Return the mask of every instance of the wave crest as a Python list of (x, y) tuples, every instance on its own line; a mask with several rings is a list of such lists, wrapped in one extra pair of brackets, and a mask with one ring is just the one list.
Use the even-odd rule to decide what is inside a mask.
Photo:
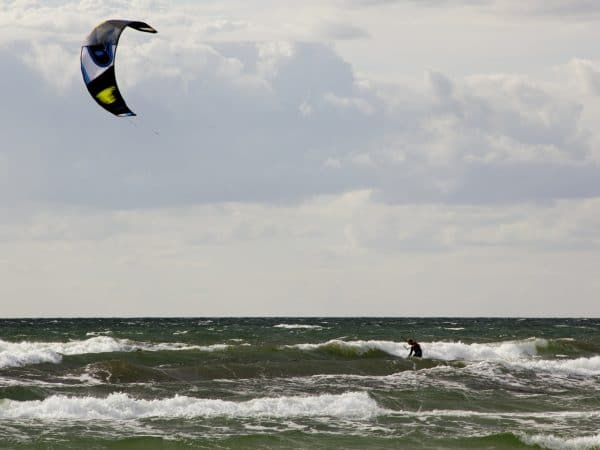
[(524, 435), (520, 436), (521, 441), (528, 445), (534, 445), (549, 449), (558, 450), (568, 450), (595, 449), (600, 448), (600, 434), (589, 436), (583, 436), (572, 438), (565, 438), (552, 435)]
[[(529, 339), (521, 341), (510, 341), (495, 343), (481, 344), (477, 343), (467, 344), (460, 342), (439, 342), (421, 343), (423, 353), (426, 358), (450, 361), (460, 360), (467, 361), (485, 361), (516, 360), (537, 355), (537, 349), (549, 345), (545, 339)], [(314, 344), (310, 343), (292, 345), (287, 347), (306, 351), (325, 350), (345, 355), (361, 355), (374, 351), (380, 351), (393, 356), (408, 357), (409, 347), (403, 342), (376, 340), (368, 340), (344, 341), (337, 338), (326, 342)]]
[[(549, 343), (546, 339), (533, 338), (525, 340), (490, 343), (435, 342), (421, 343), (424, 358), (447, 361), (488, 362), (497, 363), (512, 369), (540, 371), (571, 375), (600, 375), (600, 356), (586, 357), (571, 359), (540, 359), (540, 353), (549, 347)], [(289, 348), (294, 348), (304, 351), (324, 351), (338, 355), (348, 357), (370, 356), (379, 352), (398, 357), (407, 358), (409, 350), (408, 346), (402, 342), (371, 340), (344, 341), (339, 339), (335, 339), (321, 343), (306, 343), (287, 346)]]
[(62, 356), (117, 352), (129, 352), (141, 350), (150, 351), (180, 351), (185, 350), (220, 351), (228, 349), (230, 346), (226, 344), (216, 344), (205, 346), (191, 345), (180, 343), (138, 343), (125, 339), (120, 339), (107, 336), (96, 336), (85, 340), (77, 340), (66, 342), (12, 342), (0, 340), (0, 368), (17, 367), (33, 364), (48, 363), (61, 363)]
[(282, 323), (280, 324), (274, 325), (273, 328), (295, 329), (321, 329), (324, 328), (320, 325), (298, 324), (290, 324)]
[(383, 409), (365, 392), (349, 392), (337, 395), (327, 394), (307, 397), (301, 396), (292, 396), (261, 398), (239, 402), (216, 399), (202, 399), (185, 396), (176, 396), (171, 398), (150, 400), (133, 398), (124, 393), (114, 393), (105, 398), (87, 397), (71, 397), (60, 395), (54, 395), (43, 400), (23, 401), (6, 400), (0, 403), (0, 417), (7, 419), (34, 418), (41, 419), (74, 419), (78, 420), (117, 419), (134, 419), (154, 417), (170, 418), (175, 417), (213, 417), (217, 416), (240, 417), (273, 417), (277, 418), (298, 417), (319, 417), (366, 418), (383, 414), (387, 411)]

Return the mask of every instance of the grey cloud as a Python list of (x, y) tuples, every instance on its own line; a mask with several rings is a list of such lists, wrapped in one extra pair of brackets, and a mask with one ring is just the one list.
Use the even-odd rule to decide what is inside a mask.
[(422, 7), (436, 7), (444, 6), (449, 7), (469, 5), (478, 5), (480, 6), (491, 3), (494, 0), (457, 0), (459, 1), (451, 0), (341, 0), (344, 6), (357, 7), (373, 7), (392, 4), (407, 4)]
[(512, 1), (507, 3), (501, 2), (498, 3), (499, 7), (506, 7), (514, 12), (525, 14), (543, 16), (557, 16), (563, 18), (571, 17), (586, 18), (596, 17), (600, 12), (600, 5), (597, 1), (591, 0), (531, 0), (527, 2)]
[(485, 7), (493, 4), (495, 0), (340, 0), (342, 5), (348, 7), (353, 7), (357, 8), (364, 7), (375, 7), (394, 4), (399, 5), (408, 5), (426, 8), (441, 7), (451, 8), (469, 6)]
[(368, 38), (370, 35), (362, 28), (349, 24), (337, 22), (324, 22), (317, 29), (317, 33), (325, 39), (336, 40), (351, 40)]
[(480, 13), (497, 15), (506, 14), (521, 17), (525, 16), (530, 17), (584, 20), (596, 20), (600, 12), (600, 4), (594, 0), (531, 0), (527, 1), (515, 0), (341, 0), (343, 6), (348, 7), (360, 8), (381, 7), (387, 5), (410, 5), (415, 7), (424, 8), (454, 9), (467, 7)]
[[(112, 118), (94, 104), (81, 82), (59, 91), (15, 55), (28, 51), (26, 42), (13, 50), (3, 50), (4, 81), (13, 88), (6, 92), (5, 103), (11, 105), (0, 113), (4, 144), (0, 153), (0, 197), (6, 204), (23, 202), (62, 203), (110, 208), (167, 206), (225, 201), (296, 202), (317, 195), (367, 188), (378, 190), (381, 199), (396, 202), (514, 202), (600, 195), (600, 186), (594, 182), (600, 174), (598, 167), (587, 163), (588, 137), (580, 128), (581, 105), (558, 99), (534, 85), (502, 78), (458, 83), (436, 72), (429, 72), (427, 96), (413, 93), (411, 102), (405, 104), (403, 98), (387, 99), (376, 88), (359, 85), (351, 67), (329, 46), (313, 43), (298, 43), (280, 48), (250, 43), (224, 43), (183, 50), (179, 56), (155, 48), (157, 64), (180, 72), (159, 71), (124, 89), (125, 98), (140, 116), (132, 120)], [(185, 66), (193, 60), (203, 63)]]
[(453, 92), (453, 85), (451, 81), (446, 77), (442, 74), (434, 71), (428, 71), (427, 76), (428, 80), (432, 88), (433, 93), (439, 98), (443, 100), (450, 98)]
[(342, 0), (342, 5), (352, 7), (370, 7), (383, 5), (390, 4), (399, 3), (401, 0)]
[[(2, 152), (4, 173), (12, 176), (3, 178), (3, 200), (91, 204), (103, 206), (145, 206), (229, 200), (282, 201), (302, 198), (315, 192), (344, 190), (350, 181), (344, 176), (331, 179), (321, 165), (320, 149), (346, 150), (353, 147), (365, 132), (357, 125), (363, 120), (361, 113), (348, 111), (338, 118), (322, 98), (328, 91), (351, 96), (354, 88), (351, 68), (326, 47), (307, 44), (296, 46), (294, 58), (282, 66), (272, 82), (275, 98), (255, 87), (245, 88), (208, 71), (187, 82), (184, 88), (178, 79), (146, 79), (124, 93), (128, 101), (140, 114), (139, 120), (131, 121), (110, 117), (92, 102), (81, 82), (61, 95), (15, 57), (7, 53), (1, 56), (7, 67), (4, 80), (12, 86), (7, 103), (15, 106), (11, 110), (3, 109), (2, 130), (6, 144)], [(298, 112), (299, 101), (312, 101), (323, 111), (316, 111), (319, 117), (304, 119)], [(239, 49), (242, 54), (249, 53), (244, 43)], [(22, 127), (23, 122), (29, 124), (28, 131)]]

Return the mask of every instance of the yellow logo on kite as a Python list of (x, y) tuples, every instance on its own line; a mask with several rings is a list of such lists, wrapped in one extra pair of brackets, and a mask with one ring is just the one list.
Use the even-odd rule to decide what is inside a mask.
[(116, 86), (111, 86), (107, 88), (106, 88), (98, 93), (96, 97), (99, 101), (105, 104), (111, 104), (115, 102), (116, 100), (114, 93), (116, 90)]

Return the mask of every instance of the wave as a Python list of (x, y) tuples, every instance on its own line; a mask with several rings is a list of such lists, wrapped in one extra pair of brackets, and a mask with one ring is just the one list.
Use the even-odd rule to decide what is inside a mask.
[(527, 445), (534, 445), (554, 450), (567, 450), (596, 449), (600, 448), (600, 434), (588, 436), (583, 436), (572, 438), (564, 438), (549, 434), (540, 434), (536, 435), (522, 435), (518, 437)]
[(104, 331), (91, 331), (86, 333), (86, 336), (97, 336), (113, 334), (111, 330), (106, 330)]
[(79, 382), (91, 381), (93, 383), (103, 382), (116, 383), (143, 383), (164, 382), (173, 381), (173, 379), (160, 369), (153, 368), (128, 362), (120, 359), (115, 360), (101, 361), (89, 364), (85, 368), (85, 374), (79, 377)]
[[(537, 348), (547, 346), (547, 341), (543, 339), (530, 339), (521, 341), (509, 341), (496, 343), (482, 344), (477, 343), (467, 344), (460, 342), (439, 342), (421, 343), (423, 353), (426, 358), (449, 361), (464, 360), (462, 361), (517, 360), (524, 357), (531, 357), (537, 354)], [(377, 350), (393, 356), (408, 357), (409, 347), (403, 342), (376, 340), (368, 340), (344, 341), (337, 338), (326, 342), (314, 344), (310, 343), (297, 344), (286, 347), (308, 351), (317, 350), (323, 350), (346, 355), (351, 354), (360, 355)]]
[(367, 418), (387, 413), (365, 392), (349, 392), (337, 395), (327, 394), (315, 396), (290, 396), (262, 398), (238, 402), (215, 399), (204, 399), (177, 395), (171, 398), (150, 400), (134, 398), (124, 393), (113, 393), (104, 398), (90, 397), (72, 397), (61, 395), (54, 395), (43, 400), (23, 401), (5, 400), (0, 402), (0, 418), (7, 419), (33, 418), (38, 419), (112, 420), (149, 418), (212, 417), (220, 416), (235, 417), (270, 417), (275, 418), (310, 417)]
[(422, 345), (424, 353), (429, 358), (451, 361), (457, 360), (470, 361), (508, 361), (534, 357), (538, 352), (538, 348), (546, 347), (549, 343), (544, 339), (527, 339), (519, 341), (508, 341), (493, 343), (475, 343), (467, 344), (460, 342), (434, 342)]
[(592, 357), (584, 357), (573, 359), (549, 360), (518, 361), (506, 364), (513, 368), (517, 368), (541, 371), (547, 371), (569, 375), (571, 374), (578, 375), (600, 375), (600, 356), (596, 356)]
[[(489, 343), (435, 342), (421, 343), (424, 358), (445, 361), (488, 362), (501, 364), (510, 369), (517, 369), (550, 372), (569, 375), (600, 375), (600, 356), (584, 357), (568, 359), (563, 355), (558, 359), (540, 359), (540, 353), (548, 347), (549, 343), (546, 339), (532, 338), (526, 340)], [(406, 358), (409, 352), (409, 347), (402, 342), (375, 340), (367, 340), (346, 341), (339, 339), (335, 339), (322, 343), (305, 343), (286, 346), (288, 348), (294, 348), (304, 351), (325, 351), (336, 355), (348, 357), (357, 357), (380, 352), (397, 357)]]
[(0, 368), (17, 367), (33, 364), (48, 363), (60, 363), (64, 355), (75, 355), (117, 352), (129, 352), (142, 350), (149, 351), (180, 351), (185, 350), (220, 351), (228, 349), (230, 346), (226, 344), (217, 344), (205, 346), (191, 345), (180, 343), (139, 343), (125, 339), (121, 339), (104, 336), (97, 336), (84, 340), (77, 340), (66, 342), (12, 342), (0, 340)]
[(309, 351), (322, 350), (343, 356), (359, 356), (376, 351), (380, 351), (395, 356), (406, 356), (408, 352), (405, 344), (391, 341), (372, 340), (366, 341), (362, 340), (352, 341), (344, 341), (340, 339), (333, 339), (326, 342), (314, 344), (312, 343), (305, 343), (283, 346), (286, 348), (294, 348), (305, 351)]
[(600, 419), (600, 411), (548, 411), (544, 412), (536, 411), (529, 412), (523, 411), (499, 412), (487, 412), (468, 410), (450, 410), (410, 411), (395, 411), (394, 415), (411, 416), (422, 418), (437, 417), (475, 417), (489, 419), (533, 419), (552, 420), (575, 419)]
[(320, 329), (324, 328), (320, 325), (299, 324), (289, 324), (281, 323), (283, 324), (279, 324), (272, 326), (275, 328), (296, 329)]

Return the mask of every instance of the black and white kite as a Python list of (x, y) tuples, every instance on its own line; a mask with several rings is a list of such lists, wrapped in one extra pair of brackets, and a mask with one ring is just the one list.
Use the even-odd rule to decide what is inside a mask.
[(121, 32), (128, 26), (139, 31), (151, 33), (158, 33), (155, 29), (143, 22), (123, 20), (108, 20), (95, 27), (86, 39), (81, 49), (81, 69), (84, 81), (89, 92), (99, 105), (111, 113), (120, 117), (136, 115), (127, 106), (117, 86), (114, 67), (116, 51)]

